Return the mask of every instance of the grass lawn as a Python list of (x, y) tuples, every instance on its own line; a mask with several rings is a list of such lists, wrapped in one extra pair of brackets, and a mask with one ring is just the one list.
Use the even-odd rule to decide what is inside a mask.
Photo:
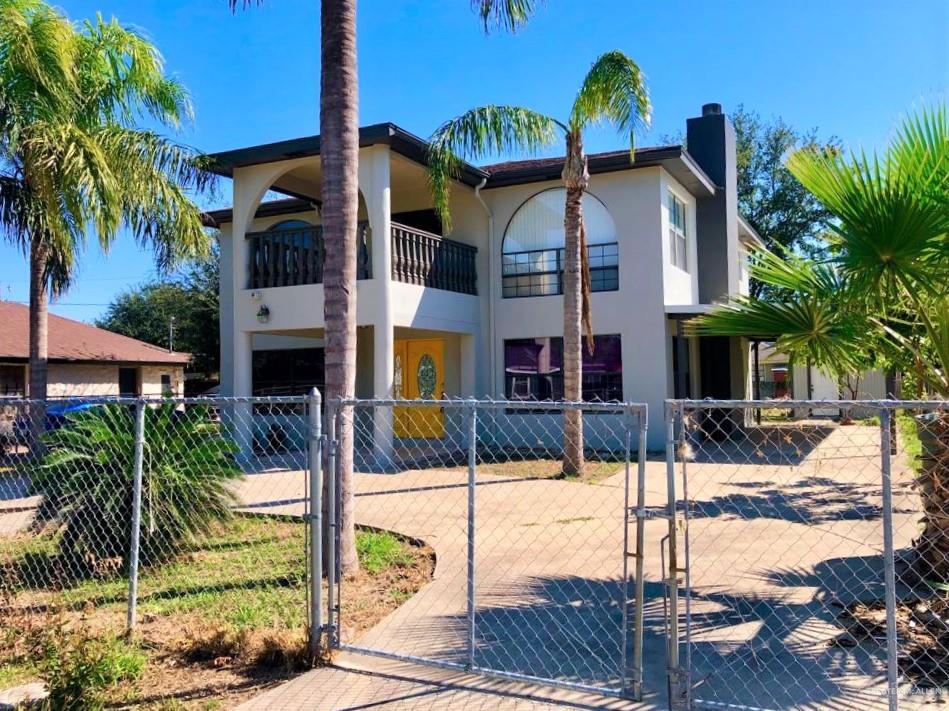
[[(137, 645), (148, 656), (144, 671), (136, 683), (121, 685), (112, 701), (145, 708), (176, 709), (227, 708), (290, 674), (296, 663), (287, 649), (303, 650), (307, 610), (305, 543), (307, 529), (301, 523), (274, 517), (239, 516), (167, 564), (142, 571), (139, 584)], [(0, 689), (37, 677), (36, 652), (29, 641), (35, 632), (63, 620), (105, 637), (121, 635), (125, 619), (128, 582), (123, 578), (72, 580), (58, 558), (56, 535), (22, 535), (0, 540), (0, 620), (3, 628), (0, 653)], [(363, 570), (347, 582), (342, 614), (348, 629), (356, 633), (373, 625), (429, 581), (434, 565), (432, 552), (385, 531), (357, 531), (357, 550)]]
[(911, 414), (901, 413), (896, 415), (896, 420), (898, 439), (907, 461), (912, 469), (918, 473), (921, 467), (922, 444), (919, 438), (916, 421)]

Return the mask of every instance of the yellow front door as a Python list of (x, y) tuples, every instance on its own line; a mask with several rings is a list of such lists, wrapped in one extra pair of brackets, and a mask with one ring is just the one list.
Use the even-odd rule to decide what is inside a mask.
[[(408, 399), (442, 400), (444, 389), (444, 342), (440, 339), (400, 340), (395, 342), (395, 370), (397, 397)], [(401, 438), (442, 438), (444, 434), (444, 418), (441, 406), (395, 407), (394, 418), (395, 436)]]

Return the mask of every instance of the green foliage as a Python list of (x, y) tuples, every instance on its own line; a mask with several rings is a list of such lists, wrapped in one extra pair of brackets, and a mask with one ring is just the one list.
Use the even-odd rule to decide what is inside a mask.
[[(793, 129), (780, 118), (764, 121), (760, 115), (740, 105), (730, 116), (735, 128), (739, 211), (761, 236), (768, 250), (781, 253), (789, 252), (814, 258), (827, 257), (827, 245), (824, 234), (832, 220), (832, 214), (788, 169), (785, 162), (790, 152), (805, 147), (813, 147), (833, 152), (839, 150), (837, 139), (820, 142), (815, 129), (804, 132)], [(758, 295), (768, 288), (764, 283), (752, 281), (752, 295)]]
[(645, 80), (639, 67), (631, 58), (619, 51), (609, 51), (600, 56), (589, 70), (577, 95), (571, 113), (569, 124), (571, 130), (580, 134), (589, 126), (605, 120), (611, 124), (619, 131), (628, 134), (632, 161), (636, 133), (649, 127), (652, 109)]
[[(134, 409), (119, 405), (99, 405), (90, 410), (70, 415), (68, 424), (47, 434), (44, 439), (49, 451), (33, 473), (31, 489), (44, 497), (37, 516), (41, 520), (57, 519), (64, 526), (59, 546), (63, 555), (94, 570), (114, 559), (127, 563), (131, 530), (134, 465)], [(237, 447), (221, 433), (219, 424), (210, 421), (208, 408), (199, 405), (180, 412), (171, 403), (145, 409), (140, 560), (144, 566), (176, 554), (190, 538), (210, 531), (215, 524), (230, 518), (236, 499), (230, 484), (242, 474), (232, 459)]]
[(601, 121), (608, 121), (619, 131), (628, 135), (632, 150), (635, 130), (649, 126), (651, 107), (645, 80), (637, 64), (622, 52), (612, 51), (602, 55), (593, 63), (580, 88), (566, 122), (521, 107), (488, 105), (473, 109), (441, 125), (431, 136), (428, 159), (430, 187), (437, 212), (446, 230), (451, 228), (450, 201), (451, 180), (459, 178), (464, 160), (479, 160), (491, 155), (519, 153), (532, 155), (554, 143), (558, 135), (580, 135), (585, 128)]
[(904, 412), (896, 415), (897, 432), (900, 444), (907, 462), (914, 471), (920, 472), (922, 465), (922, 443), (919, 436), (918, 424), (914, 416), (910, 413)]
[(41, 707), (53, 711), (97, 711), (106, 707), (107, 692), (118, 684), (139, 678), (146, 663), (146, 655), (140, 650), (120, 640), (90, 636), (84, 629), (70, 630), (63, 623), (54, 627), (46, 638), (39, 666), (40, 673), (47, 686), (49, 695)]
[(492, 26), (511, 32), (515, 32), (525, 25), (534, 12), (537, 4), (535, 0), (471, 0), (478, 13), (483, 25), (485, 33), (489, 33)]
[(429, 182), (436, 209), (446, 231), (451, 230), (450, 199), (451, 179), (460, 177), (463, 160), (498, 153), (524, 152), (534, 154), (555, 141), (558, 128), (564, 129), (563, 124), (547, 116), (519, 107), (489, 105), (473, 109), (443, 124), (432, 135), (428, 148)]
[(761, 252), (751, 267), (750, 274), (769, 289), (770, 295), (781, 294), (781, 298), (760, 298), (739, 296), (710, 313), (686, 323), (686, 332), (697, 336), (726, 334), (739, 336), (775, 338), (777, 349), (786, 354), (792, 362), (813, 362), (833, 376), (865, 370), (871, 358), (865, 346), (866, 335), (871, 323), (861, 309), (841, 309), (841, 296), (846, 287), (839, 270), (831, 264), (813, 262), (805, 258), (789, 254), (782, 258), (770, 252)]
[(949, 242), (946, 235), (949, 230), (949, 125), (945, 108), (940, 105), (907, 119), (893, 144), (881, 155), (860, 152), (844, 156), (839, 151), (813, 146), (798, 151), (788, 159), (788, 169), (835, 217), (828, 229), (831, 251), (826, 263), (816, 263), (788, 254), (783, 259), (768, 252), (757, 257), (751, 274), (776, 290), (759, 298), (739, 299), (697, 319), (690, 327), (693, 333), (776, 336), (778, 348), (798, 357), (805, 355), (824, 371), (837, 375), (882, 364), (910, 372), (932, 392), (949, 397)]
[(220, 354), (219, 313), (219, 255), (216, 246), (209, 259), (195, 261), (179, 274), (129, 290), (114, 299), (102, 317), (96, 321), (96, 326), (163, 347), (168, 347), (169, 319), (174, 317), (174, 346), (176, 350), (189, 353), (193, 356), (188, 370), (213, 376), (218, 371)]
[(195, 151), (136, 125), (143, 120), (174, 129), (192, 117), (191, 103), (184, 86), (164, 74), (163, 61), (155, 46), (136, 33), (100, 16), (77, 26), (41, 0), (0, 0), (0, 201), (0, 226), (7, 238), (25, 250), (39, 247), (50, 254), (46, 280), (55, 293), (68, 287), (77, 256), (92, 231), (106, 251), (123, 227), (141, 244), (154, 247), (159, 267), (166, 268), (183, 258), (207, 253), (208, 243), (197, 207), (191, 201), (188, 191), (208, 189), (214, 180)]
[(358, 557), (363, 568), (370, 573), (376, 574), (388, 568), (396, 566), (404, 567), (412, 565), (413, 557), (410, 551), (400, 539), (391, 533), (384, 531), (366, 531), (357, 536), (356, 545)]

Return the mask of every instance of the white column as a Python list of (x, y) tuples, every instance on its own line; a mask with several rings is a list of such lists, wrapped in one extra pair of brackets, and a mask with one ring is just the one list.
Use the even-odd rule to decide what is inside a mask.
[[(370, 292), (380, 301), (368, 310), (373, 316), (373, 398), (391, 398), (393, 394), (394, 356), (394, 329), (392, 311), (391, 278), (391, 217), (390, 156), (387, 146), (377, 146), (361, 152), (359, 166), (359, 186), (365, 202), (371, 231), (371, 244), (372, 278), (375, 288)], [(393, 413), (391, 407), (376, 407), (373, 416), (373, 447), (377, 463), (384, 466), (391, 462), (393, 450)]]
[(475, 335), (464, 334), (460, 336), (460, 396), (465, 397), (478, 397), (477, 386), (477, 360), (476, 356), (477, 340)]
[[(236, 398), (250, 398), (253, 393), (252, 372), (253, 334), (242, 325), (243, 312), (248, 308), (248, 272), (249, 254), (245, 236), (252, 222), (259, 199), (259, 186), (247, 176), (237, 172), (234, 179), (231, 242), (230, 279), (232, 290), (232, 381), (229, 392)], [(226, 424), (228, 415), (232, 420), (230, 424), (239, 450), (239, 461), (246, 465), (253, 457), (253, 409), (251, 402), (233, 402), (230, 413), (221, 411)]]

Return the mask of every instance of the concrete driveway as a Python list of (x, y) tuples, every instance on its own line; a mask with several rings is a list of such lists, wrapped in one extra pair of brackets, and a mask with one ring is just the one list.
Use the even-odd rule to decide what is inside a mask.
[[(831, 643), (842, 631), (832, 622), (842, 602), (882, 598), (878, 431), (874, 428), (848, 427), (815, 432), (804, 441), (782, 441), (777, 430), (734, 447), (704, 442), (686, 467), (691, 505), (692, 644), (687, 646), (698, 686), (696, 699), (764, 708), (885, 708), (881, 645), (846, 647)], [(481, 473), (476, 491), (476, 665), (503, 671), (613, 688), (620, 683), (624, 509), (623, 474), (619, 473), (598, 484), (511, 478)], [(356, 521), (422, 539), (434, 548), (438, 561), (433, 581), (371, 630), (352, 640), (342, 619), (343, 641), (372, 649), (463, 664), (467, 645), (466, 601), (467, 511), (466, 469), (410, 470), (396, 475), (357, 474)], [(566, 704), (572, 707), (633, 708), (636, 704), (400, 664), (348, 653), (338, 663), (380, 673), (379, 678), (342, 682), (348, 672), (330, 668), (312, 671), (250, 703), (245, 708), (347, 708), (437, 708), (443, 697), (462, 708), (458, 694), (471, 693), (471, 707), (535, 708), (518, 704)], [(663, 633), (660, 541), (667, 531), (665, 520), (646, 522), (645, 708), (665, 708), (665, 645)], [(249, 476), (247, 499), (275, 512), (299, 513), (299, 505), (289, 491), (303, 489), (295, 474)], [(902, 466), (897, 474), (896, 545), (904, 548), (915, 534), (916, 500), (908, 488), (910, 473)], [(660, 509), (666, 502), (664, 462), (647, 462), (647, 507)], [(510, 707), (481, 697), (484, 690), (510, 693)]]

